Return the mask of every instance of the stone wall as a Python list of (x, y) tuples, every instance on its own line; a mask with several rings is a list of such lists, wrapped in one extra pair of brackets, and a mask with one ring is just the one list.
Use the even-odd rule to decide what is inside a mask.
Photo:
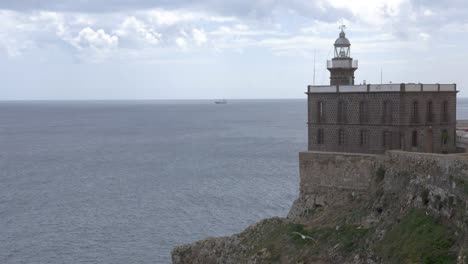
[(310, 209), (320, 206), (324, 206), (338, 204), (345, 204), (351, 199), (356, 199), (362, 196), (367, 196), (370, 186), (372, 177), (378, 169), (378, 163), (381, 156), (377, 155), (365, 154), (322, 152), (310, 151), (312, 152), (301, 152), (299, 155), (300, 177), (300, 190), (299, 199), (297, 199), (290, 210), (289, 217), (295, 218), (300, 216)]
[[(406, 152), (402, 151), (389, 151), (382, 155), (357, 154), (349, 153), (315, 152), (303, 152), (299, 154), (300, 166), (300, 195), (293, 205), (289, 214), (290, 218), (301, 217), (306, 211), (317, 207), (346, 204), (353, 200), (364, 198), (365, 199), (382, 188), (389, 193), (398, 193), (412, 185), (419, 186), (408, 193), (414, 192), (415, 196), (411, 199), (419, 199), (419, 203), (425, 203), (421, 200), (427, 199), (434, 202), (434, 208), (443, 209), (436, 203), (445, 204), (453, 203), (453, 197), (460, 197), (465, 195), (468, 190), (468, 158), (465, 154), (451, 155)], [(425, 192), (427, 197), (421, 199), (421, 194)], [(449, 216), (450, 212), (446, 211), (444, 215)], [(396, 200), (402, 197), (395, 197)]]
[(376, 166), (377, 155), (356, 154), (348, 153), (318, 152), (303, 152), (299, 154), (300, 172), (300, 177), (301, 181), (300, 188), (301, 193), (306, 194), (320, 192), (325, 189), (330, 188), (357, 191), (367, 191), (369, 187), (369, 183)]

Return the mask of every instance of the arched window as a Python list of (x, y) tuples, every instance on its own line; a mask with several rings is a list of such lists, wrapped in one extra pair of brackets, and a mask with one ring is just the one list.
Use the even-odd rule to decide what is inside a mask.
[(345, 133), (343, 129), (339, 129), (338, 134), (338, 145), (340, 145), (340, 146), (345, 144)]
[(367, 102), (363, 101), (361, 101), (359, 107), (359, 120), (361, 124), (369, 123), (368, 122), (368, 106)]
[(345, 102), (341, 101), (339, 101), (338, 104), (337, 119), (337, 123), (342, 124), (343, 124), (347, 122), (346, 114), (346, 106)]
[(412, 145), (413, 147), (417, 147), (418, 145), (418, 132), (416, 131), (412, 131)]
[(433, 108), (433, 104), (432, 101), (430, 101), (427, 103), (426, 114), (426, 122), (428, 123), (432, 123), (434, 120)]
[(449, 122), (448, 105), (449, 107), (448, 102), (449, 101), (444, 101), (442, 104), (442, 122)]
[(418, 102), (416, 101), (414, 101), (412, 107), (412, 112), (411, 119), (412, 123), (419, 123), (419, 109)]
[(317, 144), (319, 145), (324, 144), (324, 134), (323, 129), (318, 129), (317, 134)]
[(323, 102), (319, 101), (317, 103), (317, 123), (323, 123), (325, 122), (324, 113), (324, 106)]
[(382, 122), (382, 123), (387, 124), (393, 123), (392, 122), (392, 117), (393, 111), (391, 102), (387, 101), (386, 100), (383, 104)]
[(444, 129), (441, 134), (441, 140), (443, 145), (447, 145), (448, 144), (449, 136), (448, 131)]

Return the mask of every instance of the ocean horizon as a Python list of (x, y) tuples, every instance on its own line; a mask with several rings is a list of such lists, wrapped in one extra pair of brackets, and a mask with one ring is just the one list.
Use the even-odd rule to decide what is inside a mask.
[(298, 152), (306, 148), (306, 100), (231, 100), (225, 105), (217, 105), (208, 100), (184, 101), (36, 101), (0, 102), (0, 167), (0, 263), (170, 263), (170, 252), (174, 246), (213, 236), (222, 236), (238, 232), (261, 219), (274, 216), (285, 216), (296, 196), (299, 182), (297, 160)]

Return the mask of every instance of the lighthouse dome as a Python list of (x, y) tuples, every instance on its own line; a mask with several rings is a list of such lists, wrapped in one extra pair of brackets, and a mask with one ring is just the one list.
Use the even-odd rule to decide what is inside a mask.
[(335, 46), (349, 46), (351, 45), (349, 40), (346, 38), (345, 33), (344, 31), (341, 31), (339, 37), (335, 42)]

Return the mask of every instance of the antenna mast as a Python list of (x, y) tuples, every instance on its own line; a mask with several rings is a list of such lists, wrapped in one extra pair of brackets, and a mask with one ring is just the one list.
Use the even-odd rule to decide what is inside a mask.
[(381, 67), (381, 77), (380, 75), (381, 79), (381, 86), (383, 83), (383, 70)]
[(313, 81), (313, 85), (315, 85), (316, 73), (316, 50), (314, 50), (314, 66)]

